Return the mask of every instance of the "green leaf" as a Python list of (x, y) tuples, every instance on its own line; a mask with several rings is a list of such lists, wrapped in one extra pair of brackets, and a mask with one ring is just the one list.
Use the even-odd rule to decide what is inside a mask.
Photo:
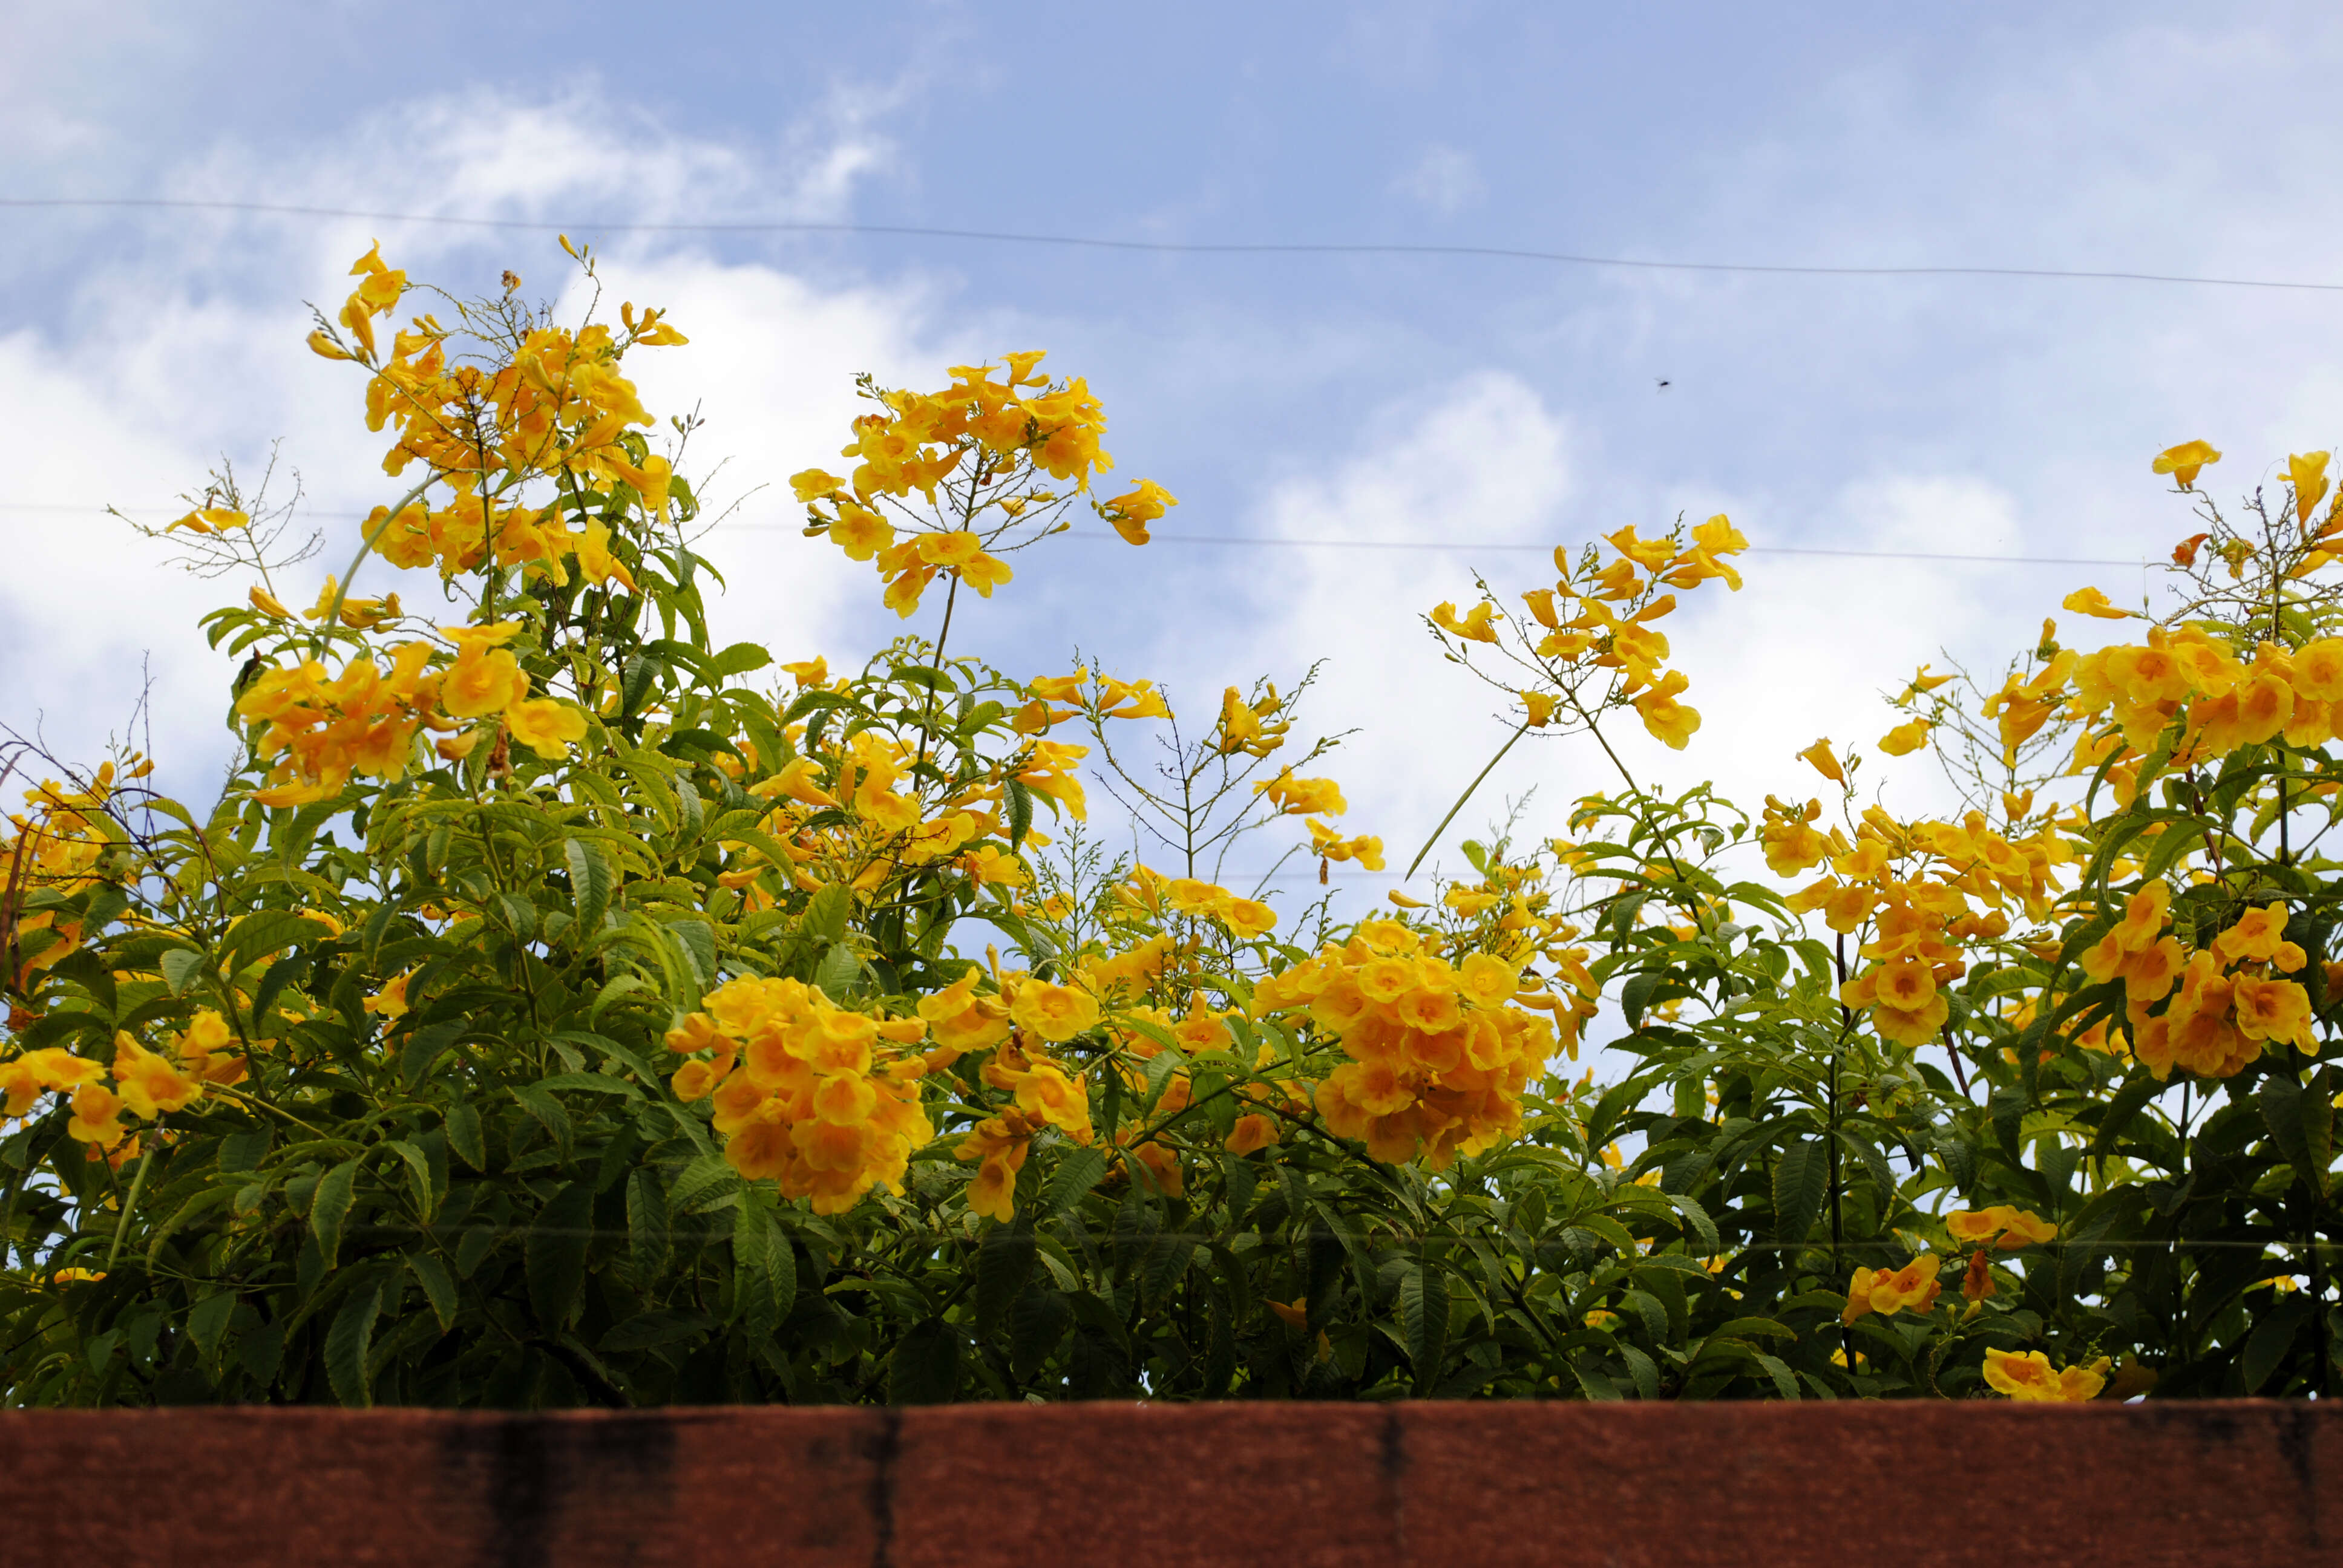
[(1071, 1323), (1071, 1312), (1061, 1293), (1050, 1290), (1031, 1287), (1015, 1299), (1009, 1311), (1011, 1374), (1021, 1382), (1031, 1381), (1057, 1348)]
[(570, 880), (573, 906), (579, 942), (588, 942), (598, 930), (613, 893), (614, 877), (608, 859), (595, 844), (572, 837), (564, 842), (564, 859)]
[(2249, 1394), (2258, 1392), (2290, 1352), (2303, 1324), (2308, 1320), (2313, 1303), (2308, 1296), (2297, 1292), (2266, 1311), (2248, 1336), (2239, 1358), (2239, 1373), (2245, 1392)]
[(632, 1099), (642, 1098), (639, 1091), (626, 1080), (611, 1075), (581, 1071), (558, 1074), (539, 1081), (537, 1088), (549, 1091), (611, 1093)]
[(430, 1253), (417, 1251), (407, 1254), (407, 1261), (443, 1332), (453, 1329), (458, 1307), (458, 1288), (442, 1262)]
[(818, 965), (812, 980), (833, 1003), (843, 1002), (864, 970), (862, 962), (846, 943), (837, 942), (830, 946)]
[(708, 658), (702, 668), (702, 675), (713, 683), (732, 676), (749, 673), (765, 668), (773, 662), (771, 654), (763, 647), (747, 641), (730, 645)]
[(732, 1248), (735, 1263), (735, 1310), (753, 1343), (769, 1340), (793, 1302), (796, 1291), (794, 1258), (788, 1238), (780, 1230), (769, 1207), (769, 1199), (759, 1194), (756, 1202), (744, 1199), (736, 1210)]
[(820, 888), (809, 900), (804, 910), (801, 929), (807, 936), (819, 942), (834, 944), (845, 937), (851, 900), (850, 890), (844, 883), (832, 883)]
[(510, 1088), (508, 1091), (528, 1113), (542, 1126), (552, 1138), (562, 1158), (568, 1159), (573, 1135), (572, 1125), (566, 1111), (556, 1097), (535, 1085)]
[(915, 1325), (901, 1337), (889, 1361), (888, 1402), (900, 1406), (950, 1402), (957, 1391), (960, 1343), (958, 1332), (940, 1318), (930, 1318)]
[(207, 1296), (194, 1306), (187, 1316), (187, 1333), (206, 1362), (216, 1362), (221, 1343), (238, 1301), (236, 1293), (229, 1291)]
[(1773, 1196), (1777, 1240), (1790, 1243), (1802, 1242), (1814, 1224), (1827, 1193), (1828, 1155), (1824, 1143), (1814, 1140), (1795, 1140), (1785, 1145), (1775, 1165), (1773, 1182)]
[(400, 1080), (410, 1092), (421, 1085), (434, 1062), (465, 1033), (468, 1026), (463, 1020), (430, 1025), (412, 1031), (401, 1050), (399, 1057)]
[(1397, 1300), (1403, 1339), (1413, 1368), (1415, 1387), (1421, 1394), (1433, 1386), (1444, 1358), (1451, 1303), (1446, 1281), (1437, 1268), (1413, 1262), (1402, 1278)]
[(330, 1384), (338, 1402), (346, 1407), (367, 1408), (372, 1405), (372, 1391), (367, 1371), (374, 1329), (381, 1309), (381, 1282), (378, 1277), (366, 1281), (346, 1299), (329, 1328), (325, 1342), (325, 1361)]
[(669, 921), (667, 927), (696, 967), (701, 986), (714, 985), (718, 975), (718, 962), (715, 932), (707, 921), (696, 919), (681, 919)]
[(353, 1204), (355, 1182), (362, 1161), (354, 1158), (333, 1166), (320, 1178), (311, 1201), (309, 1218), (326, 1267), (331, 1269), (335, 1264), (346, 1219)]
[(1012, 853), (1017, 851), (1031, 830), (1033, 813), (1032, 793), (1028, 787), (1012, 779), (1006, 782), (1006, 799), (1008, 809), (1008, 845)]
[(1765, 1371), (1785, 1401), (1796, 1402), (1802, 1398), (1796, 1379), (1791, 1369), (1778, 1358), (1763, 1352), (1753, 1352), (1753, 1359)]
[(246, 916), (235, 925), (218, 949), (222, 968), (231, 973), (256, 959), (285, 949), (304, 945), (331, 935), (325, 925), (294, 910), (263, 910)]
[(1031, 1277), (1036, 1264), (1037, 1247), (1029, 1215), (1020, 1215), (1012, 1224), (993, 1226), (980, 1241), (975, 1263), (975, 1324), (979, 1339), (990, 1340), (1000, 1333), (1011, 1305), (1021, 1296)]
[(678, 1176), (667, 1194), (668, 1206), (675, 1212), (688, 1214), (713, 1205), (714, 1201), (739, 1190), (744, 1184), (738, 1172), (731, 1168), (721, 1152), (713, 1152), (695, 1158)]
[(2169, 1085), (2158, 1080), (2144, 1069), (2134, 1072), (2108, 1101), (2099, 1119), (2097, 1128), (2087, 1151), (2092, 1158), (2103, 1158), (2112, 1153), (2118, 1139), (2140, 1110)]
[(606, 1353), (636, 1352), (705, 1336), (716, 1327), (714, 1321), (703, 1313), (659, 1310), (644, 1312), (616, 1324), (603, 1335), (597, 1348)]
[(666, 1196), (654, 1171), (639, 1168), (628, 1177), (627, 1197), (629, 1255), (634, 1284), (638, 1290), (647, 1289), (663, 1271), (671, 1251), (669, 1231), (671, 1224)]
[(2266, 1076), (2255, 1095), (2256, 1106), (2271, 1136), (2271, 1140), (2288, 1164), (2308, 1180), (2316, 1181), (2309, 1170), (2308, 1142), (2305, 1127), (2304, 1091), (2298, 1078), (2290, 1070), (2279, 1069)]
[(189, 950), (174, 948), (165, 950), (157, 960), (158, 970), (173, 996), (184, 996), (200, 975), (204, 960), (203, 953)]
[(482, 1124), (478, 1109), (468, 1102), (460, 1102), (448, 1107), (445, 1114), (444, 1124), (449, 1147), (476, 1171), (485, 1171), (488, 1164)]
[(384, 1145), (398, 1155), (407, 1169), (414, 1190), (418, 1212), (427, 1224), (436, 1210), (437, 1201), (430, 1162), (422, 1149), (406, 1140), (392, 1140)]
[(1689, 1196), (1683, 1194), (1667, 1194), (1668, 1200), (1698, 1237), (1707, 1253), (1713, 1256), (1722, 1251), (1723, 1246), (1719, 1231), (1703, 1205)]
[(1076, 1207), (1104, 1177), (1107, 1168), (1106, 1152), (1093, 1146), (1074, 1148), (1058, 1165), (1045, 1188), (1044, 1207), (1051, 1215), (1061, 1214)]
[(539, 1322), (549, 1331), (558, 1331), (567, 1322), (583, 1286), (586, 1259), (591, 1238), (593, 1191), (590, 1181), (566, 1182), (547, 1202), (531, 1226), (526, 1242), (526, 1272), (529, 1300)]
[(1657, 1369), (1648, 1354), (1636, 1346), (1622, 1342), (1617, 1347), (1621, 1355), (1627, 1364), (1639, 1397), (1646, 1402), (1658, 1400), (1661, 1392)]

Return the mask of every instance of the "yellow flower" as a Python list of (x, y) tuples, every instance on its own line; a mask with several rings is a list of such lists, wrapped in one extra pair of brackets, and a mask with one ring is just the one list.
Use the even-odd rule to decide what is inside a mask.
[(1131, 492), (1100, 504), (1099, 512), (1128, 543), (1141, 547), (1150, 542), (1149, 524), (1161, 518), (1177, 500), (1155, 481), (1141, 479)]
[(465, 641), (441, 683), (441, 705), (449, 715), (460, 718), (478, 717), (502, 711), (527, 696), (529, 687), (528, 678), (511, 651), (489, 648), (478, 638)]
[(1229, 1153), (1241, 1157), (1278, 1143), (1281, 1138), (1279, 1124), (1270, 1116), (1260, 1113), (1249, 1113), (1239, 1118), (1224, 1142), (1224, 1147)]
[(1828, 739), (1824, 737), (1795, 755), (1800, 759), (1807, 762), (1832, 782), (1842, 784), (1845, 783), (1845, 775), (1840, 763), (1833, 752)]
[(1926, 1312), (1932, 1309), (1941, 1288), (1936, 1278), (1941, 1261), (1936, 1254), (1926, 1253), (1914, 1259), (1902, 1269), (1894, 1271), (1857, 1268), (1849, 1287), (1842, 1322), (1849, 1323), (1872, 1312), (1888, 1314), (1906, 1310)]
[(2061, 601), (2061, 608), (2068, 612), (2100, 618), (2131, 618), (2137, 613), (2114, 608), (2103, 591), (2095, 587), (2087, 587), (2069, 594)]
[(1017, 1024), (1052, 1043), (1065, 1041), (1097, 1025), (1101, 1015), (1097, 1000), (1082, 989), (1031, 979), (1020, 988), (1011, 1010), (1011, 1016)]
[(564, 756), (569, 748), (583, 739), (588, 729), (584, 712), (575, 706), (551, 699), (538, 699), (515, 702), (506, 712), (507, 723), (512, 738), (547, 758)]
[(1945, 1217), (1948, 1234), (1962, 1243), (1981, 1245), (1999, 1238), (1998, 1246), (2005, 1251), (2046, 1242), (2056, 1236), (2057, 1228), (2027, 1211), (1998, 1204), (1977, 1211), (1953, 1211)]
[(384, 985), (380, 991), (363, 1001), (363, 1010), (376, 1014), (387, 1020), (395, 1020), (405, 1015), (409, 1010), (407, 990), (414, 970), (409, 970), (397, 976)]
[(1634, 698), (1634, 704), (1648, 732), (1672, 749), (1683, 749), (1702, 723), (1698, 711), (1675, 700), (1676, 695), (1688, 688), (1688, 679), (1679, 671), (1670, 671), (1660, 684)]
[(1492, 623), (1494, 606), (1487, 600), (1476, 605), (1460, 620), (1453, 603), (1443, 601), (1433, 609), (1430, 618), (1436, 628), (1459, 638), (1493, 644), (1497, 641), (1497, 634)]
[(2223, 455), (2202, 440), (2192, 440), (2167, 449), (2156, 457), (2152, 465), (2152, 471), (2157, 474), (2170, 474), (2183, 489), (2190, 488), (2203, 467), (2218, 461)]
[(2016, 1352), (1987, 1347), (1982, 1374), (1989, 1386), (2017, 1402), (2084, 1402), (2096, 1398), (2105, 1386), (2109, 1360), (2104, 1356), (2086, 1365), (2054, 1371), (2046, 1354), (2040, 1352)]
[(2312, 453), (2290, 456), (2288, 463), (2289, 482), (2294, 486), (2298, 519), (2307, 523), (2317, 503), (2327, 492), (2329, 482), (2326, 475), (2330, 454), (2324, 450)]
[(1915, 719), (1892, 729), (1879, 740), (1880, 749), (1890, 756), (1902, 756), (1913, 752), (1925, 744), (1933, 727), (1929, 720)]
[(790, 476), (789, 482), (798, 501), (809, 503), (833, 496), (843, 487), (843, 480), (819, 468), (809, 468)]
[(829, 537), (842, 548), (849, 558), (859, 561), (871, 559), (877, 553), (892, 546), (895, 540), (895, 528), (876, 512), (853, 503), (840, 502), (839, 518), (829, 528)]
[(76, 1141), (96, 1144), (100, 1149), (111, 1149), (126, 1136), (118, 1119), (126, 1107), (124, 1100), (101, 1085), (93, 1083), (75, 1089), (70, 1101), (72, 1113), (67, 1125), (68, 1135)]
[(993, 588), (1011, 580), (1013, 575), (1011, 568), (997, 557), (980, 551), (958, 568), (960, 578), (978, 592), (980, 597), (990, 598)]

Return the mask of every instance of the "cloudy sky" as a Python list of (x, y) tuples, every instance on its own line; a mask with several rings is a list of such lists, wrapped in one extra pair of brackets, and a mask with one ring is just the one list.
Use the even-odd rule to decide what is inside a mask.
[[(1077, 647), (1202, 714), (1224, 685), (1330, 661), (1309, 723), (1358, 732), (1339, 764), (1356, 829), (1381, 833), (1403, 859), (1503, 733), (1482, 691), (1441, 661), (1415, 618), (1437, 600), (1550, 580), (1539, 547), (1722, 511), (1768, 548), (2140, 560), (2191, 530), (2147, 464), (2160, 447), (2201, 436), (2230, 454), (2207, 480), (2230, 496), (2343, 430), (2342, 293), (2062, 279), (1684, 272), (1463, 256), (1138, 252), (870, 233), (641, 231), (615, 225), (806, 222), (1170, 242), (1478, 246), (1698, 263), (2073, 269), (2343, 283), (2330, 174), (2343, 134), (2343, 22), (2310, 5), (1652, 6), (1553, 5), (151, 5), (71, 10), (11, 2), (0, 68), (0, 197), (212, 200), (558, 224), (601, 248), (615, 293), (667, 306), (693, 344), (641, 362), (648, 401), (708, 418), (694, 454), (740, 509), (706, 546), (730, 576), (723, 632), (849, 660), (892, 632), (868, 571), (798, 536), (778, 478), (835, 455), (858, 370), (899, 385), (940, 385), (945, 366), (1034, 346), (1106, 399), (1119, 477), (1151, 476), (1182, 499), (1150, 549), (1061, 540), (969, 623), (969, 647), (1027, 675), (1064, 669)], [(70, 751), (102, 745), (151, 668), (167, 777), (201, 797), (224, 754), (220, 666), (190, 623), (235, 590), (171, 573), (102, 506), (158, 518), (217, 461), (294, 470), (338, 561), (356, 511), (391, 498), (349, 374), (305, 352), (306, 299), (337, 299), (347, 261), (377, 236), (392, 263), (463, 292), (517, 269), (533, 294), (562, 287), (563, 259), (544, 230), (179, 210), (25, 207), (0, 210), (0, 419), (13, 438), (0, 510), (0, 717)], [(1866, 742), (1888, 726), (1876, 694), (1941, 652), (1995, 666), (2075, 587), (2137, 596), (2138, 570), (1901, 558), (1757, 554), (1741, 595), (1704, 588), (1671, 627), (1706, 725), (1683, 755), (1634, 745), (1629, 760), (1663, 781), (1807, 790), (1791, 752), (1820, 734)], [(1489, 798), (1537, 789), (1529, 820), (1548, 831), (1598, 774), (1584, 749), (1522, 747)], [(1878, 769), (1905, 805), (1934, 794), (1918, 759)], [(1346, 540), (1345, 548), (1201, 540)]]

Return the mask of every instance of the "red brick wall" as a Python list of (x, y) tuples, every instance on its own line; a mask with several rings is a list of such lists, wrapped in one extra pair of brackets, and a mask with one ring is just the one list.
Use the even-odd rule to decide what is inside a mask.
[(1855, 1405), (970, 1406), (900, 1412), (761, 1409), (523, 1417), (263, 1410), (0, 1413), (0, 1563), (95, 1568), (413, 1564), (441, 1568), (669, 1564), (1071, 1568), (1162, 1564), (1588, 1564), (1609, 1568), (1779, 1563), (1875, 1568), (2020, 1563), (2300, 1567), (2343, 1563), (2343, 1415), (2305, 1404), (2236, 1403), (2059, 1407)]

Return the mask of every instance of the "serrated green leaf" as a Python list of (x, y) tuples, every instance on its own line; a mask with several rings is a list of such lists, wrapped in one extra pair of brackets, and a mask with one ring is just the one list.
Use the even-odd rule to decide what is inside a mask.
[(1438, 1269), (1413, 1262), (1402, 1276), (1398, 1295), (1398, 1309), (1403, 1342), (1410, 1356), (1417, 1391), (1426, 1392), (1434, 1384), (1444, 1358), (1450, 1312), (1448, 1284)]
[(201, 975), (204, 968), (204, 954), (187, 949), (169, 949), (160, 954), (157, 961), (158, 970), (173, 996), (184, 996)]
[(675, 1213), (689, 1214), (711, 1205), (712, 1201), (739, 1190), (745, 1183), (719, 1151), (696, 1157), (678, 1176), (667, 1193), (668, 1207)]
[(567, 1112), (555, 1096), (534, 1085), (509, 1088), (508, 1091), (532, 1119), (540, 1124), (553, 1140), (561, 1157), (567, 1160), (574, 1134), (572, 1124)]
[(374, 1328), (381, 1310), (381, 1281), (376, 1277), (357, 1287), (345, 1300), (329, 1328), (325, 1342), (324, 1358), (329, 1382), (337, 1401), (347, 1408), (370, 1408), (373, 1395), (367, 1372)]
[(588, 840), (571, 837), (564, 841), (564, 862), (569, 877), (578, 941), (588, 942), (600, 929), (604, 914), (609, 907), (615, 882), (612, 868), (599, 848)]
[(447, 1108), (443, 1121), (449, 1148), (475, 1171), (485, 1171), (487, 1168), (486, 1147), (481, 1121), (478, 1109), (468, 1102), (459, 1102)]
[(1776, 1238), (1792, 1244), (1804, 1241), (1818, 1215), (1828, 1190), (1828, 1151), (1819, 1140), (1792, 1140), (1782, 1150), (1775, 1163), (1772, 1186)]
[(362, 1161), (353, 1159), (334, 1165), (320, 1178), (311, 1200), (309, 1213), (311, 1227), (327, 1270), (335, 1265), (346, 1220), (354, 1201), (355, 1182)]
[(898, 1406), (950, 1402), (957, 1391), (960, 1342), (959, 1333), (941, 1319), (929, 1318), (905, 1332), (889, 1359), (888, 1402)]
[(443, 1332), (454, 1328), (458, 1307), (458, 1290), (443, 1263), (435, 1256), (420, 1251), (407, 1254), (407, 1261)]
[(230, 1291), (210, 1295), (198, 1302), (187, 1315), (187, 1334), (206, 1363), (216, 1363), (222, 1342), (238, 1301), (236, 1294)]
[(862, 961), (845, 942), (836, 942), (828, 949), (815, 970), (813, 981), (833, 1003), (845, 1001), (863, 970)]
[(593, 1191), (590, 1181), (568, 1181), (548, 1201), (531, 1225), (525, 1246), (525, 1270), (530, 1303), (538, 1321), (548, 1331), (558, 1331), (567, 1322), (582, 1289), (587, 1254), (591, 1240)]
[(850, 890), (843, 882), (824, 885), (811, 895), (804, 910), (801, 929), (808, 937), (820, 943), (836, 943), (845, 937), (851, 901)]
[(663, 1273), (670, 1251), (669, 1231), (671, 1223), (666, 1196), (654, 1171), (639, 1168), (628, 1178), (627, 1204), (630, 1263), (636, 1288), (646, 1289)]
[(1077, 1206), (1103, 1178), (1107, 1169), (1106, 1152), (1091, 1145), (1072, 1149), (1054, 1170), (1045, 1189), (1044, 1208), (1051, 1215), (1062, 1214)]
[(715, 1321), (700, 1312), (657, 1310), (642, 1313), (616, 1324), (603, 1335), (597, 1347), (604, 1352), (613, 1354), (647, 1350), (707, 1335), (716, 1328)]
[(980, 1241), (975, 1260), (975, 1329), (980, 1339), (990, 1340), (1001, 1333), (1011, 1304), (1022, 1293), (1036, 1267), (1037, 1247), (1029, 1215), (1020, 1215), (1011, 1224), (993, 1226)]

